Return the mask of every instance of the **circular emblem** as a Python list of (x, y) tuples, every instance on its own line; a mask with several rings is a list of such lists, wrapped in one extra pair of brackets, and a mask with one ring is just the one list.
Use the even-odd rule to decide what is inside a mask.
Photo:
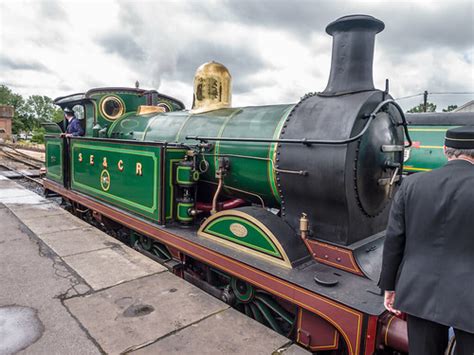
[(243, 225), (239, 223), (232, 223), (230, 226), (230, 230), (234, 235), (238, 237), (243, 238), (247, 236), (248, 232), (247, 228)]
[(108, 171), (107, 170), (103, 170), (100, 177), (100, 182), (101, 186), (104, 191), (108, 191), (110, 187), (110, 175)]

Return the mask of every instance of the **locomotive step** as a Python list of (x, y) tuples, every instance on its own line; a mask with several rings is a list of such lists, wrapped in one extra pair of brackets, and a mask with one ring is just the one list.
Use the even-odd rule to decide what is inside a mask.
[(26, 353), (98, 354), (102, 352), (116, 354), (125, 352), (145, 354), (160, 353), (172, 354), (198, 352), (203, 354), (238, 353), (272, 354), (277, 351), (281, 354), (309, 354), (305, 350), (293, 344), (289, 340), (257, 322), (234, 310), (224, 303), (175, 275), (162, 266), (70, 214), (55, 204), (22, 187), (17, 183), (0, 176), (0, 277), (2, 284), (0, 295), (0, 332), (7, 335), (6, 342), (0, 343), (0, 353), (22, 350)]

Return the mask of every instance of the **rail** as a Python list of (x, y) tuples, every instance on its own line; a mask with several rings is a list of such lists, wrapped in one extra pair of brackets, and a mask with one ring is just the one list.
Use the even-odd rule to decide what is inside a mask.
[(43, 184), (42, 180), (34, 178), (25, 174), (21, 171), (17, 169), (15, 169), (9, 166), (2, 163), (0, 163), (0, 166), (8, 170), (16, 173), (20, 175), (24, 178), (35, 183), (40, 185), (43, 186)]

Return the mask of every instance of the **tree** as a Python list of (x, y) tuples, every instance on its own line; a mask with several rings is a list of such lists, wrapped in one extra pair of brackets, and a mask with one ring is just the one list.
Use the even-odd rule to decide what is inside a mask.
[(52, 99), (46, 96), (34, 95), (30, 95), (26, 102), (27, 111), (30, 119), (34, 120), (38, 125), (42, 122), (51, 121), (53, 117), (55, 111), (55, 107)]
[(26, 129), (26, 105), (25, 101), (21, 95), (12, 92), (8, 87), (4, 85), (0, 85), (0, 104), (9, 105), (14, 107), (14, 115), (12, 121), (12, 131), (15, 135), (21, 131)]
[[(420, 104), (414, 107), (407, 111), (409, 113), (417, 113), (424, 112), (424, 107), (423, 103)], [(435, 112), (437, 107), (436, 104), (429, 102), (427, 102), (426, 108), (426, 112)]]
[(442, 108), (442, 112), (450, 112), (456, 109), (457, 107), (458, 109), (458, 105), (448, 105), (447, 108), (443, 109)]
[(64, 119), (64, 114), (63, 110), (59, 108), (55, 108), (54, 115), (53, 113), (52, 121), (56, 123), (62, 122)]
[(14, 115), (12, 121), (12, 132), (15, 134), (25, 131), (30, 132), (41, 127), (41, 122), (50, 121), (54, 119), (62, 120), (62, 111), (54, 106), (52, 99), (46, 96), (36, 95), (32, 95), (26, 100), (20, 95), (14, 92), (5, 85), (0, 85), (0, 104), (10, 105), (14, 107)]
[(44, 128), (42, 126), (41, 128), (37, 128), (33, 130), (33, 132), (31, 140), (34, 143), (43, 144), (45, 143), (45, 139), (44, 136), (46, 132)]

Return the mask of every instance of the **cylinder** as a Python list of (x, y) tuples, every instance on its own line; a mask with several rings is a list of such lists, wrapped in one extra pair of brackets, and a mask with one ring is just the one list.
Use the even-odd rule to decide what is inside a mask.
[(383, 345), (402, 352), (408, 353), (408, 341), (407, 322), (395, 316), (391, 315), (385, 318), (382, 322), (383, 322), (381, 332), (382, 337), (381, 342)]

